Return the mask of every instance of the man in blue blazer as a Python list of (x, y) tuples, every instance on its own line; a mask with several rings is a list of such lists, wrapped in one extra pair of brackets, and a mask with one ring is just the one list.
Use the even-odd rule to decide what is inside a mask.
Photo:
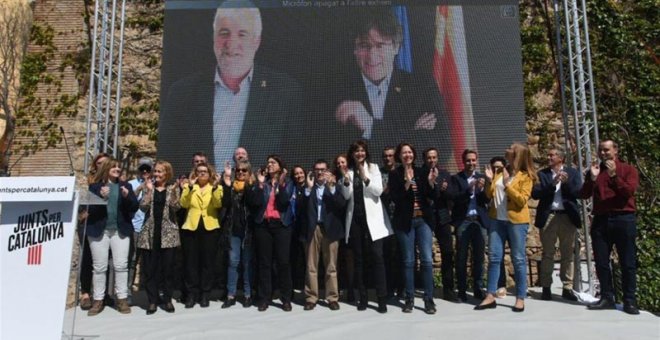
[(554, 266), (555, 244), (558, 238), (561, 257), (560, 276), (563, 285), (562, 296), (565, 300), (576, 301), (577, 299), (573, 292), (574, 255), (576, 231), (581, 225), (580, 217), (577, 200), (582, 184), (578, 171), (564, 164), (565, 158), (565, 152), (558, 148), (552, 148), (547, 152), (548, 166), (538, 172), (539, 182), (533, 187), (532, 198), (539, 200), (536, 215), (535, 225), (541, 230), (540, 235), (543, 251), (540, 273), (540, 283), (543, 288), (541, 300), (552, 300), (551, 288)]
[(303, 310), (308, 311), (314, 309), (319, 298), (318, 277), (318, 263), (322, 253), (325, 269), (325, 293), (329, 308), (334, 311), (339, 309), (339, 294), (337, 274), (337, 259), (340, 239), (345, 236), (343, 222), (346, 202), (342, 194), (336, 187), (336, 178), (329, 170), (327, 160), (317, 160), (314, 164), (313, 171), (308, 172), (301, 213), (303, 217), (301, 235), (305, 239), (306, 255), (306, 271), (305, 290), (306, 302)]
[(457, 275), (458, 297), (463, 302), (467, 301), (466, 291), (467, 287), (467, 260), (468, 248), (472, 245), (472, 266), (473, 288), (474, 297), (479, 300), (485, 297), (482, 290), (483, 284), (483, 268), (486, 237), (489, 226), (488, 210), (486, 206), (488, 202), (484, 189), (486, 182), (485, 176), (477, 172), (478, 160), (477, 150), (465, 149), (462, 154), (464, 170), (452, 176), (449, 192), (454, 204), (452, 212), (452, 225), (456, 228), (457, 242), (456, 277)]

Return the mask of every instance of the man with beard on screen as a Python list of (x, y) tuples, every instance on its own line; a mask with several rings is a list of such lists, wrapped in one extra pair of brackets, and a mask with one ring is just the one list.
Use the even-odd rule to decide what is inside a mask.
[(209, 156), (209, 162), (217, 167), (232, 159), (234, 150), (239, 146), (249, 150), (253, 159), (265, 159), (268, 154), (282, 152), (288, 125), (299, 110), (302, 96), (299, 84), (289, 76), (254, 62), (255, 56), (261, 42), (262, 23), (260, 9), (246, 6), (246, 1), (227, 1), (217, 9), (213, 23), (213, 48), (217, 63), (214, 68), (179, 80), (170, 87), (159, 121), (159, 157), (170, 160), (177, 171), (186, 170), (190, 150), (205, 150)]

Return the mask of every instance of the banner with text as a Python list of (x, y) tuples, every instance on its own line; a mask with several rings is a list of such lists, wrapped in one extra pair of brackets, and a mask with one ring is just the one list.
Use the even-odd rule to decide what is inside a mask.
[[(13, 202), (2, 203), (2, 212), (0, 221), (0, 339), (61, 339), (69, 276), (73, 242), (76, 225), (78, 198), (76, 194), (69, 201)], [(73, 186), (58, 184), (56, 179), (50, 178), (49, 184), (54, 187), (58, 185), (73, 192)], [(19, 178), (8, 178), (2, 183), (5, 184)]]

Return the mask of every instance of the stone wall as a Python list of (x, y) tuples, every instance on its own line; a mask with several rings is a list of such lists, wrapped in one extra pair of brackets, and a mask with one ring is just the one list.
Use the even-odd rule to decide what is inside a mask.
[[(35, 95), (40, 102), (40, 110), (48, 120), (54, 123), (53, 128), (59, 133), (57, 126), (61, 126), (64, 130), (73, 155), (76, 156), (75, 150), (76, 144), (85, 131), (84, 119), (85, 115), (70, 117), (64, 114), (57, 117), (52, 114), (62, 96), (76, 97), (80, 90), (81, 86), (71, 66), (63, 67), (66, 55), (78, 53), (86, 37), (86, 32), (83, 18), (84, 2), (73, 0), (40, 0), (33, 4), (34, 25), (52, 28), (54, 33), (52, 43), (55, 48), (54, 57), (46, 61), (47, 68), (46, 73), (52, 76), (51, 80), (39, 83)], [(23, 147), (35, 144), (39, 141), (38, 136), (42, 128), (48, 121), (39, 122), (35, 120), (30, 120), (29, 125), (16, 128), (23, 130), (31, 130), (31, 136), (20, 136), (17, 132), (9, 164), (19, 161), (10, 171), (12, 176), (57, 176), (68, 175), (70, 171), (69, 158), (63, 141), (53, 147), (31, 154), (24, 154)], [(27, 53), (43, 51), (44, 47), (34, 44), (29, 44)], [(79, 113), (84, 106), (84, 100), (79, 103)]]

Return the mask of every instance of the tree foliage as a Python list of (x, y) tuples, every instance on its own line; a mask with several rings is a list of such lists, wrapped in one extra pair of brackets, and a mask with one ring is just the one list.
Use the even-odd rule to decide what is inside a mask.
[[(660, 25), (660, 2), (656, 0), (588, 0), (587, 12), (599, 133), (601, 139), (613, 139), (619, 143), (621, 157), (636, 166), (640, 173), (640, 184), (636, 197), (638, 221), (638, 298), (641, 307), (654, 312), (660, 311), (660, 257), (657, 250), (660, 245), (660, 210), (658, 204), (660, 174), (657, 169), (660, 160), (659, 133), (660, 128), (658, 95), (660, 91), (660, 60), (658, 56)], [(543, 119), (534, 97), (541, 93), (550, 93), (554, 95), (553, 109), (557, 110), (561, 103), (558, 92), (553, 89), (557, 86), (557, 69), (554, 51), (554, 23), (551, 19), (551, 0), (521, 1), (521, 33), (525, 90), (526, 115), (529, 120), (537, 120), (536, 126), (544, 127)], [(545, 131), (542, 127), (529, 133), (538, 134), (543, 145)]]
[(657, 205), (660, 192), (660, 174), (657, 169), (660, 162), (660, 148), (658, 144), (660, 133), (659, 104), (660, 84), (660, 61), (658, 57), (660, 32), (660, 2), (656, 0), (623, 0), (617, 1), (593, 0), (587, 2), (593, 67), (600, 138), (610, 138), (619, 142), (621, 156), (637, 167), (640, 173), (640, 185), (637, 192), (638, 226), (638, 300), (643, 308), (656, 312), (660, 311), (660, 251), (660, 210)]

